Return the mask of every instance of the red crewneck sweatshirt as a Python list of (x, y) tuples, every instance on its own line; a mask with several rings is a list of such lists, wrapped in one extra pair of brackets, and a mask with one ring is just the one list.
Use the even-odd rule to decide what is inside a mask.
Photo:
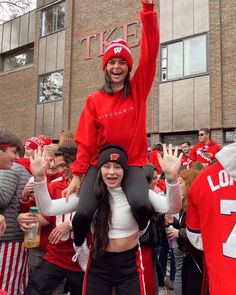
[(95, 92), (88, 97), (81, 114), (75, 136), (75, 140), (78, 145), (77, 158), (72, 167), (74, 175), (82, 176), (87, 170), (90, 165), (96, 165), (100, 149), (107, 144), (116, 144), (121, 146), (128, 152), (128, 166), (144, 166), (147, 162), (147, 148), (146, 125), (146, 101), (153, 82), (156, 68), (156, 62), (159, 46), (159, 32), (157, 19), (157, 15), (154, 9), (154, 4), (147, 4), (143, 2), (140, 14), (142, 25), (142, 33), (140, 47), (140, 59), (136, 70), (131, 80), (132, 95), (123, 98), (122, 90), (110, 95), (100, 91)]

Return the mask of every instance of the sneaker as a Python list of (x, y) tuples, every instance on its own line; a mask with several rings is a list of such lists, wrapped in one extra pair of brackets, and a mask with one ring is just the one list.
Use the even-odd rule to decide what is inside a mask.
[(166, 277), (165, 280), (165, 284), (167, 287), (168, 288), (171, 290), (174, 290), (174, 281), (170, 280), (170, 277)]
[(82, 246), (77, 247), (75, 244), (73, 244), (75, 252), (76, 252), (74, 256), (72, 257), (72, 261), (74, 262), (78, 261), (79, 264), (81, 268), (84, 272), (86, 271), (87, 263), (88, 263), (89, 251), (87, 244), (87, 243), (86, 239), (85, 241), (82, 245)]
[(161, 287), (158, 288), (159, 294), (160, 295), (167, 295), (168, 293), (165, 286)]

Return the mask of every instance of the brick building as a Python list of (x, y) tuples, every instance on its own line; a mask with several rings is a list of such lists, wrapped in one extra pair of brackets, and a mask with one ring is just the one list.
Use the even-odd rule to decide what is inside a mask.
[[(139, 53), (139, 40), (140, 34), (139, 11), (141, 5), (139, 0), (112, 0), (108, 1), (94, 0), (89, 1), (71, 0), (58, 1), (46, 0), (38, 0), (36, 10), (0, 25), (0, 128), (5, 128), (19, 135), (24, 139), (36, 134), (44, 134), (57, 140), (61, 129), (74, 131), (84, 102), (89, 93), (96, 90), (102, 85), (103, 77), (101, 66), (101, 58), (105, 48), (106, 42), (118, 37), (126, 38), (131, 47), (136, 66)], [(147, 135), (151, 146), (157, 139), (177, 144), (184, 140), (189, 140), (193, 143), (197, 141), (196, 130), (202, 127), (210, 127), (212, 137), (216, 142), (223, 144), (232, 141), (236, 124), (236, 29), (235, 25), (236, 9), (234, 0), (161, 0), (157, 2), (161, 35), (161, 43), (156, 76), (149, 98), (147, 114)]]

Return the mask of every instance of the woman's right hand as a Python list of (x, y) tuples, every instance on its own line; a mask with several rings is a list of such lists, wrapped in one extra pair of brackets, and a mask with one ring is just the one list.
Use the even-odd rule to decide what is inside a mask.
[(46, 173), (49, 167), (49, 163), (45, 160), (44, 153), (43, 153), (41, 148), (39, 146), (38, 150), (35, 150), (34, 153), (34, 160), (31, 156), (30, 161), (30, 166), (32, 174), (34, 177), (35, 181), (39, 182), (44, 180), (45, 178)]
[(65, 197), (66, 199), (67, 202), (69, 197), (72, 193), (74, 193), (79, 194), (80, 184), (81, 184), (80, 177), (75, 175), (74, 175), (69, 185), (66, 189), (62, 191), (62, 197)]

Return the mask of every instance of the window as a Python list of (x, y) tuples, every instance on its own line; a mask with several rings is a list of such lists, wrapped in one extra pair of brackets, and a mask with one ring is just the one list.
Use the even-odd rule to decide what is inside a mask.
[(233, 130), (224, 130), (224, 142), (227, 143), (231, 143), (236, 142), (236, 129), (231, 129)]
[(164, 133), (160, 134), (161, 141), (167, 144), (171, 144), (175, 146), (177, 145), (181, 145), (182, 143), (183, 142), (188, 141), (193, 145), (197, 144), (198, 140), (197, 132), (193, 131), (194, 132), (189, 132), (183, 133), (185, 132), (177, 133)]
[(39, 103), (42, 103), (56, 101), (63, 99), (63, 82), (64, 76), (63, 71), (58, 71), (60, 72), (56, 72), (45, 75), (39, 77)]
[(34, 52), (33, 47), (31, 47), (29, 48), (19, 49), (13, 52), (2, 54), (1, 58), (1, 62), (0, 71), (8, 71), (16, 69), (33, 63), (33, 56)]
[(41, 27), (41, 36), (45, 36), (55, 32), (61, 30), (65, 28), (65, 2), (63, 2), (56, 5), (52, 6), (48, 9), (42, 12)]
[(164, 81), (179, 79), (190, 76), (202, 74), (207, 72), (207, 38), (206, 34), (184, 39), (177, 42), (168, 44), (162, 45), (161, 50), (161, 80)]

